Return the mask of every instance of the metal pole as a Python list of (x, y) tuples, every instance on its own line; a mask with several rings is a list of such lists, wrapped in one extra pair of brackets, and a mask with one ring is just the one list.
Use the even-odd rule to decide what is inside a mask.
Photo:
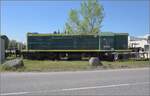
[(99, 36), (99, 51), (100, 49), (100, 34)]

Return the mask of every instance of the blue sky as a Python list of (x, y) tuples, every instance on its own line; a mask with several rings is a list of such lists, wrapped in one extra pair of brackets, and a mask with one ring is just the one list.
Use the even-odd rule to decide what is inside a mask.
[[(5, 0), (1, 2), (1, 33), (7, 35), (10, 39), (14, 39), (18, 41), (25, 42), (26, 40), (26, 33), (29, 32), (50, 33), (54, 31), (60, 29), (58, 30), (63, 31), (65, 26), (64, 25), (67, 20), (70, 9), (79, 9), (81, 1), (80, 0), (74, 1), (66, 1), (68, 0), (62, 1), (46, 1), (48, 0), (42, 1), (32, 1), (21, 1), (15, 0), (17, 1), (11, 1)], [(149, 25), (150, 18), (150, 8), (149, 10), (150, 5), (150, 1), (148, 0), (103, 0), (99, 2), (103, 5), (105, 13), (105, 17), (102, 23), (103, 27), (102, 27), (101, 31), (106, 32), (104, 31), (119, 32), (126, 32), (130, 34), (128, 35), (135, 36), (142, 36), (150, 32), (149, 28), (150, 24)]]

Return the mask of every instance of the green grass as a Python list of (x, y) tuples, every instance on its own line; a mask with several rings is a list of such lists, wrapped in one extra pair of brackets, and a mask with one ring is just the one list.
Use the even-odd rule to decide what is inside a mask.
[(103, 69), (109, 69), (126, 68), (135, 68), (150, 67), (150, 65), (149, 61), (137, 61), (133, 60), (125, 61), (118, 61), (114, 62), (102, 61), (103, 66), (93, 67), (89, 65), (88, 61), (58, 61), (42, 60), (44, 61), (38, 60), (24, 60), (24, 65), (26, 65), (22, 68), (16, 69), (12, 68), (8, 68), (4, 66), (0, 65), (0, 71), (22, 71), (26, 72), (35, 71), (41, 72), (50, 71), (69, 71), (86, 70), (93, 70), (98, 69), (96, 70)]
[(88, 68), (89, 66), (87, 62), (85, 61), (52, 61), (44, 60), (46, 61), (34, 60), (24, 60), (25, 68), (26, 66), (26, 71), (59, 71), (74, 70), (84, 70)]
[(113, 68), (111, 69), (120, 68), (137, 68), (146, 67), (150, 67), (150, 62), (149, 64), (150, 61), (137, 61), (133, 60), (129, 60), (127, 61), (123, 61), (109, 62), (103, 62), (104, 68), (106, 66), (108, 68)]

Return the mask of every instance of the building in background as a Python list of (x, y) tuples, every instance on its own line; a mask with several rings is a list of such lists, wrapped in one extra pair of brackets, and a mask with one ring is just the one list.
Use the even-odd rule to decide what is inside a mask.
[[(150, 34), (147, 34), (145, 36), (140, 36), (140, 37), (133, 37), (133, 36), (131, 36), (128, 38), (129, 41), (128, 41), (128, 46), (129, 46), (129, 48), (133, 48), (133, 49), (140, 49), (138, 51), (142, 53), (143, 52), (147, 54), (147, 56), (146, 57), (150, 58)], [(142, 51), (142, 52), (141, 51)]]
[(143, 48), (145, 47), (143, 46), (148, 44), (147, 39), (147, 38), (136, 37), (130, 36), (128, 40), (129, 40), (128, 43), (129, 48)]
[(129, 36), (128, 41), (129, 39), (128, 44), (129, 48), (143, 48), (143, 50), (145, 45), (149, 45), (150, 43), (149, 38), (150, 40), (150, 34), (146, 34), (148, 35), (137, 37)]

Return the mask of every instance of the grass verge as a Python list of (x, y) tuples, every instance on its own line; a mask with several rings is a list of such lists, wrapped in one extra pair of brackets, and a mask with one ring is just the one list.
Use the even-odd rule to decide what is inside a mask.
[(89, 65), (88, 61), (58, 61), (42, 60), (44, 61), (38, 60), (24, 60), (24, 65), (26, 65), (22, 68), (17, 69), (11, 68), (7, 68), (2, 65), (0, 65), (0, 71), (21, 71), (25, 72), (36, 71), (40, 72), (59, 71), (69, 71), (86, 70), (93, 70), (97, 69), (95, 70), (104, 69), (109, 69), (126, 68), (137, 68), (146, 67), (150, 67), (150, 65), (149, 61), (137, 61), (133, 60), (123, 61), (116, 61), (114, 62), (102, 61), (103, 66), (93, 67)]

